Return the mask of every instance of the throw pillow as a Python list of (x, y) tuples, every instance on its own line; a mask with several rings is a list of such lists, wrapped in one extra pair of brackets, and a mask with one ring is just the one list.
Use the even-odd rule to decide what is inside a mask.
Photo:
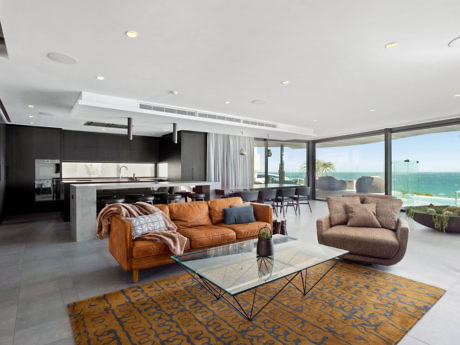
[(381, 226), (376, 216), (376, 204), (368, 204), (346, 205), (347, 212), (348, 218), (347, 226), (376, 228), (380, 228)]
[(242, 224), (251, 223), (256, 221), (254, 214), (253, 206), (246, 206), (248, 207), (230, 208), (223, 208), (224, 214), (224, 224), (230, 225), (233, 224)]
[(348, 220), (347, 212), (345, 208), (347, 204), (360, 204), (360, 199), (357, 195), (356, 197), (328, 197), (327, 200), (330, 216), (331, 226), (346, 224)]
[(230, 208), (234, 208), (245, 207), (251, 206), (251, 203), (249, 202), (245, 202), (238, 204), (234, 204), (230, 205)]
[(158, 211), (154, 213), (147, 215), (136, 217), (130, 218), (126, 218), (132, 223), (132, 229), (133, 239), (143, 235), (149, 232), (163, 230), (167, 230), (167, 227), (163, 217), (162, 211)]
[(364, 198), (364, 204), (376, 203), (376, 215), (382, 227), (387, 229), (396, 230), (398, 221), (398, 216), (400, 212), (402, 205), (402, 200), (398, 199), (383, 199), (370, 196)]

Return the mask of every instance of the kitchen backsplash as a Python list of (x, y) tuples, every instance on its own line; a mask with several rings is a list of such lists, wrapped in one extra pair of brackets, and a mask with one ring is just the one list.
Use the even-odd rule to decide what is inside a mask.
[(155, 164), (135, 163), (111, 163), (77, 162), (62, 162), (62, 178), (80, 178), (113, 177), (132, 177), (133, 173), (138, 177), (155, 177)]

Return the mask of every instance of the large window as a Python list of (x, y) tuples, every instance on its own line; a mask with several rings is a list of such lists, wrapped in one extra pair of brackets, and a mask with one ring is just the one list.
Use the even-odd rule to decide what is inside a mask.
[[(307, 172), (306, 163), (307, 157), (306, 142), (256, 141), (255, 144), (254, 167), (256, 176), (255, 177), (255, 183), (280, 184), (296, 184), (305, 185), (307, 180)], [(265, 167), (265, 157), (267, 157), (267, 167)], [(265, 151), (265, 144), (267, 144), (267, 148)], [(267, 172), (265, 174), (265, 168), (267, 168)], [(266, 175), (269, 178), (265, 180)]]
[(392, 192), (393, 196), (402, 199), (404, 206), (432, 204), (454, 205), (456, 193), (460, 196), (460, 125), (392, 133)]
[(329, 196), (340, 196), (345, 193), (370, 193), (385, 194), (385, 183), (384, 176), (385, 172), (384, 135), (378, 135), (333, 141), (320, 142), (316, 144), (316, 199), (324, 199)]

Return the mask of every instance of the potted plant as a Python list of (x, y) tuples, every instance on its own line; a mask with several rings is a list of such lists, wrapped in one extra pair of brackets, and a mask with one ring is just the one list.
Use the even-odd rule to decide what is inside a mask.
[(259, 227), (258, 235), (257, 252), (257, 256), (264, 257), (273, 256), (274, 248), (272, 236), (272, 232), (270, 226), (266, 225)]
[(432, 204), (426, 206), (412, 206), (406, 208), (406, 215), (421, 224), (443, 232), (460, 232), (460, 207), (450, 206), (436, 206)]

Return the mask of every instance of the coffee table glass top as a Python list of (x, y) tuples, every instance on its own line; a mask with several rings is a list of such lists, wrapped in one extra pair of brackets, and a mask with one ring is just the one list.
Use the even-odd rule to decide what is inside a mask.
[(189, 270), (212, 283), (231, 295), (236, 295), (256, 287), (314, 266), (347, 253), (347, 251), (323, 245), (296, 239), (288, 236), (273, 235), (274, 253), (273, 257), (258, 258), (256, 253), (257, 239), (240, 242), (178, 255), (171, 258)]

